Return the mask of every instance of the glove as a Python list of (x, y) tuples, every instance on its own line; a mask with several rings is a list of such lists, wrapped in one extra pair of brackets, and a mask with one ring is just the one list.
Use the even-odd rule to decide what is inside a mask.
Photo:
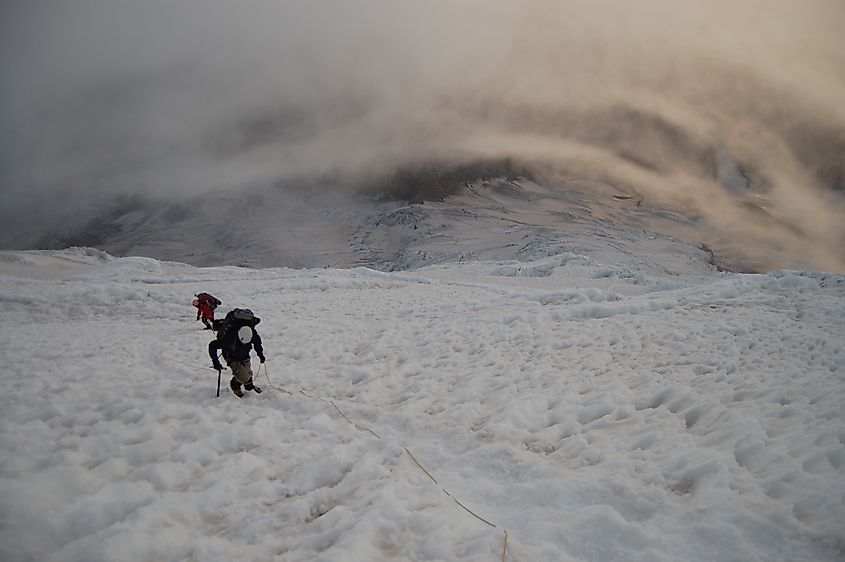
[(260, 363), (265, 363), (265, 358), (262, 354), (259, 358)]
[(222, 366), (218, 363), (214, 364), (213, 363), (213, 368), (217, 371), (219, 372), (222, 371)]

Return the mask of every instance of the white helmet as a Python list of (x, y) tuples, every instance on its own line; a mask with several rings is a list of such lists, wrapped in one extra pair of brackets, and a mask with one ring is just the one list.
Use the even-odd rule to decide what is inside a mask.
[(252, 328), (248, 326), (243, 326), (238, 330), (237, 334), (239, 341), (244, 344), (248, 344), (252, 342), (253, 333)]

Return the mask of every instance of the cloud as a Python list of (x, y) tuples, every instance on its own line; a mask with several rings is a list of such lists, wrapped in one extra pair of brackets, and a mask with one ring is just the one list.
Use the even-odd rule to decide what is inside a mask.
[[(842, 264), (845, 130), (845, 46), (839, 37), (845, 6), (835, 0), (716, 0), (705, 5), (669, 1), (536, 0), (520, 3), (491, 0), (389, 2), (324, 0), (315, 2), (194, 0), (130, 2), (126, 0), (11, 1), (3, 9), (0, 171), (3, 215), (20, 215), (12, 209), (35, 209), (50, 221), (96, 209), (100, 201), (113, 197), (188, 198), (210, 191), (242, 189), (254, 185), (310, 181), (380, 187), (404, 169), (430, 165), (450, 167), (509, 158), (555, 184), (576, 176), (598, 179), (640, 194), (648, 204), (678, 208), (701, 218), (717, 232), (763, 240), (772, 237), (792, 253), (811, 246), (821, 266)], [(766, 187), (744, 197), (757, 211), (749, 212), (715, 180), (715, 157), (723, 152)]]

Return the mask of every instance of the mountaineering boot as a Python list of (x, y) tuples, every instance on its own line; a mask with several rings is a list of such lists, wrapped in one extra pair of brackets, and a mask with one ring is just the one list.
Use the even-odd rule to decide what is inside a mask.
[(230, 387), (234, 394), (240, 398), (244, 396), (240, 383), (233, 377), (230, 382)]
[(262, 392), (261, 388), (253, 384), (252, 378), (250, 378), (250, 380), (245, 383), (244, 384), (244, 389), (249, 390), (251, 390), (259, 394)]

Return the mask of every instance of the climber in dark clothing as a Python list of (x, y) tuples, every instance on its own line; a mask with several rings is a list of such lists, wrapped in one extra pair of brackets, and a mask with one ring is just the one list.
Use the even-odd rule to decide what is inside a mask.
[(260, 321), (247, 309), (235, 309), (229, 313), (220, 325), (217, 338), (209, 343), (208, 350), (215, 370), (219, 371), (223, 368), (217, 356), (218, 350), (222, 351), (222, 355), (233, 375), (229, 385), (233, 393), (239, 397), (243, 397), (242, 384), (245, 390), (251, 390), (257, 393), (261, 393), (261, 388), (253, 384), (253, 373), (251, 368), (250, 353), (253, 348), (262, 364), (265, 360), (261, 337), (255, 329), (255, 325)]

